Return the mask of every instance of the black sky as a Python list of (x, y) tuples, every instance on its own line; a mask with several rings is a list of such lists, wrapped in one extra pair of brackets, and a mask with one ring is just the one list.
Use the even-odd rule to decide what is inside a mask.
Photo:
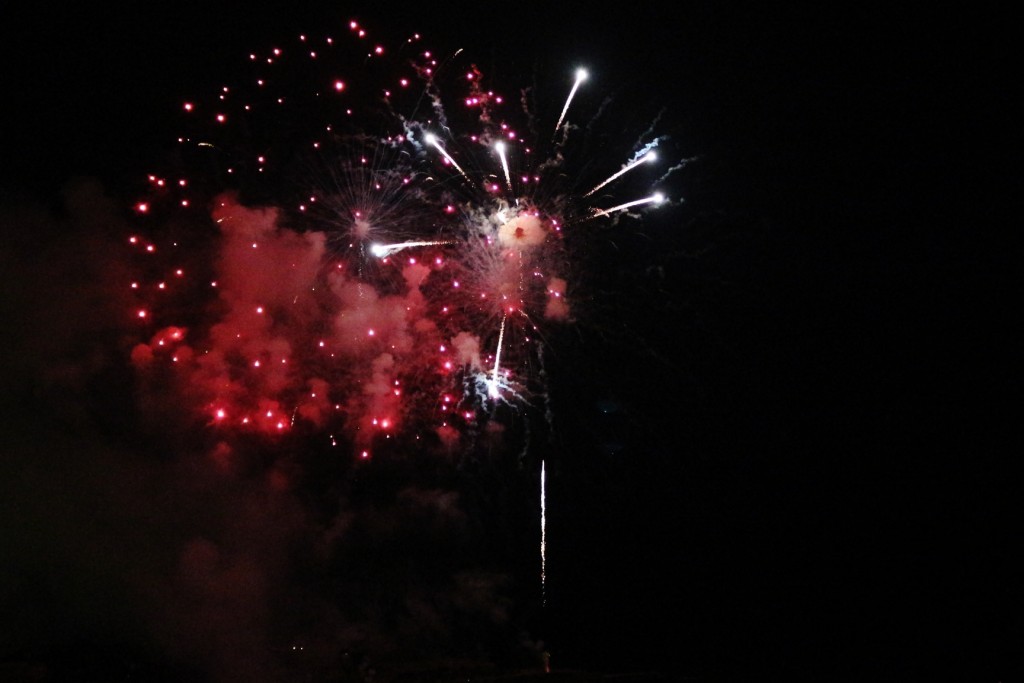
[[(1020, 172), (1010, 164), (1010, 150), (1019, 146), (1020, 90), (1006, 74), (1012, 48), (1000, 17), (848, 12), (779, 16), (711, 3), (581, 10), (477, 5), (457, 12), (438, 7), (302, 10), (217, 4), (213, 7), (28, 8), (4, 29), (0, 200), (5, 208), (2, 310), (9, 349), (20, 352), (44, 337), (22, 266), (67, 236), (26, 232), (26, 204), (74, 217), (63, 190), (74, 177), (96, 177), (111, 196), (128, 202), (131, 186), (175, 134), (171, 120), (183, 96), (219, 81), (251, 49), (329, 21), (403, 26), (531, 72), (535, 63), (588, 63), (603, 83), (630, 82), (651, 101), (663, 101), (678, 149), (698, 160), (673, 182), (685, 205), (615, 245), (624, 260), (604, 291), (622, 326), (611, 334), (644, 340), (625, 358), (595, 335), (567, 336), (553, 371), (560, 432), (545, 455), (557, 464), (550, 488), (549, 613), (539, 620), (556, 665), (589, 670), (661, 671), (667, 680), (849, 680), (942, 677), (997, 681), (1020, 669), (1020, 586), (1010, 560), (1016, 537), (1019, 387), (1010, 340), (1021, 302), (1015, 287)], [(32, 374), (39, 368), (6, 354), (3, 426), (11, 447), (8, 487), (39, 481), (25, 466), (30, 443), (60, 444), (81, 429), (95, 437), (76, 456), (104, 458), (117, 424), (82, 427), (67, 416), (57, 428), (29, 412), (53, 400)], [(0, 577), (75, 581), (73, 571), (40, 572), (40, 556), (94, 568), (71, 520), (59, 537), (17, 503), (2, 507)], [(52, 507), (73, 516), (78, 474), (93, 468), (61, 464), (68, 481), (40, 494), (69, 496)], [(73, 590), (80, 613), (100, 612), (109, 582), (96, 578), (96, 590)], [(95, 642), (83, 634), (31, 624), (41, 643)], [(1, 666), (20, 667), (48, 655), (0, 645)], [(131, 525), (109, 510), (98, 522), (129, 534)], [(25, 613), (24, 595), (0, 592), (15, 614)], [(59, 553), (17, 556), (51, 542), (64, 544)], [(0, 633), (25, 626), (13, 616)], [(137, 624), (104, 624), (113, 633)]]

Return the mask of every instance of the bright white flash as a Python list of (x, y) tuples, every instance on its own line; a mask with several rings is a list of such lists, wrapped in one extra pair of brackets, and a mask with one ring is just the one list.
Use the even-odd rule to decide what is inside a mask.
[(656, 193), (648, 197), (621, 204), (617, 206), (606, 209), (599, 209), (594, 212), (594, 217), (605, 216), (617, 211), (625, 210), (632, 207), (647, 204), (659, 204), (665, 201), (664, 195), (660, 193)]
[(625, 166), (620, 170), (609, 177), (584, 195), (584, 197), (590, 196), (603, 187), (640, 165), (647, 162), (653, 162), (658, 158), (654, 151), (651, 151)]
[(588, 78), (588, 73), (585, 69), (581, 68), (577, 70), (575, 83), (571, 89), (555, 127), (555, 134), (560, 129), (571, 102), (580, 84)]

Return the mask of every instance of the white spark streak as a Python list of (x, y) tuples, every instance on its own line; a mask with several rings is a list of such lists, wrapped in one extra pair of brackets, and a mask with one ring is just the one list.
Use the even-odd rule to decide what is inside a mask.
[(468, 180), (470, 180), (469, 176), (465, 172), (444, 148), (440, 143), (436, 136), (431, 133), (427, 133), (424, 137), (424, 139), (427, 143), (432, 145), (457, 169), (462, 176)]
[(608, 215), (614, 212), (624, 210), (632, 207), (651, 203), (658, 204), (662, 203), (666, 199), (660, 192), (645, 198), (628, 202), (606, 209), (596, 209), (593, 217), (599, 217)]
[(576, 80), (568, 96), (555, 128), (555, 134), (560, 129), (571, 102), (580, 84), (587, 79), (588, 75), (587, 71), (581, 68), (576, 71)]
[(600, 189), (643, 163), (655, 161), (657, 157), (656, 153), (651, 151), (638, 159), (628, 164), (582, 196), (587, 197), (593, 194)]
[(503, 141), (498, 141), (494, 146), (496, 151), (500, 158), (509, 191), (513, 191), (509, 168), (505, 151), (506, 147)]
[(488, 382), (488, 393), (493, 398), (497, 398), (500, 396), (499, 391), (499, 380), (500, 362), (503, 338), (507, 316), (503, 316), (500, 328), (494, 366), (491, 379)]
[(541, 460), (540, 488), (541, 528), (540, 552), (541, 558), (541, 575), (542, 605), (546, 605), (546, 478), (545, 461)]
[(405, 249), (413, 247), (442, 245), (454, 243), (450, 240), (445, 240), (441, 241), (410, 241), (399, 243), (386, 244), (384, 245), (375, 243), (370, 246), (370, 251), (375, 257), (384, 258), (392, 254)]

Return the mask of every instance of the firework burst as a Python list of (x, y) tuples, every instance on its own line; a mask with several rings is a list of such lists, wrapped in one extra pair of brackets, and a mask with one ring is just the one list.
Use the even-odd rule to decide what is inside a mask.
[[(591, 166), (604, 166), (602, 178), (573, 174), (564, 160), (580, 131), (571, 122), (588, 75), (579, 69), (556, 121), (547, 121), (528, 108), (524, 92), (508, 97), (461, 51), (440, 58), (416, 34), (394, 46), (377, 42), (354, 20), (338, 38), (301, 36), (289, 45), (251, 54), (249, 80), (184, 104), (177, 170), (151, 176), (149, 192), (136, 206), (141, 231), (129, 239), (139, 274), (128, 285), (138, 296), (131, 315), (146, 337), (131, 354), (149, 388), (192, 407), (196, 419), (224, 432), (281, 435), (300, 428), (327, 435), (333, 445), (343, 433), (365, 459), (387, 441), (418, 440), (455, 448), (491, 418), (496, 405), (529, 403), (543, 388), (538, 370), (545, 329), (573, 322), (572, 255), (566, 234), (660, 204), (664, 196), (649, 191), (658, 138), (648, 135), (634, 145), (631, 159), (588, 160)], [(207, 232), (167, 230), (167, 223), (209, 224)], [(172, 206), (193, 217), (156, 219)], [(617, 193), (644, 184), (643, 194)]]

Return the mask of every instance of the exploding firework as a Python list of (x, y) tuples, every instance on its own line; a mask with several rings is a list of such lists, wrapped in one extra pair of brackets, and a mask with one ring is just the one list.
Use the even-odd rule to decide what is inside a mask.
[[(491, 424), (497, 406), (529, 404), (543, 394), (542, 350), (547, 331), (575, 321), (572, 235), (658, 205), (666, 198), (653, 190), (659, 138), (649, 128), (623, 158), (586, 160), (587, 172), (575, 172), (569, 159), (582, 130), (572, 122), (589, 75), (578, 69), (555, 121), (530, 106), (530, 90), (505, 94), (461, 51), (443, 56), (425, 47), (417, 34), (393, 46), (377, 42), (354, 20), (338, 38), (302, 36), (288, 45), (249, 55), (249, 79), (182, 105), (183, 127), (175, 170), (152, 175), (146, 199), (137, 203), (140, 231), (128, 240), (137, 255), (137, 277), (127, 284), (138, 296), (131, 315), (147, 337), (131, 356), (151, 391), (190, 407), (196, 420), (221, 433), (279, 435), (299, 429), (354, 446), (357, 457), (367, 458), (387, 442), (415, 441), (456, 449)], [(165, 225), (206, 223), (210, 230), (172, 230)], [(181, 211), (158, 228), (149, 223)]]

